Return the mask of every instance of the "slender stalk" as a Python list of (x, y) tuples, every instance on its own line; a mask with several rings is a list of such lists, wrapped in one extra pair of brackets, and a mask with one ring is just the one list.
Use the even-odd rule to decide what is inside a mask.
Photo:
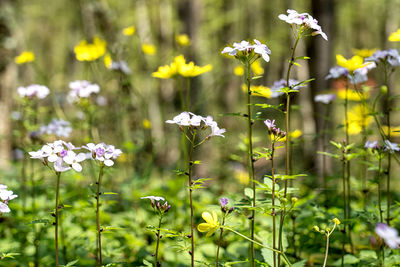
[[(344, 219), (346, 222), (347, 218), (347, 212), (346, 193), (346, 174), (345, 170), (346, 168), (345, 151), (343, 147), (342, 154), (342, 182), (343, 188), (342, 186), (343, 194), (343, 207)], [(342, 248), (341, 257), (342, 255), (342, 267), (344, 264), (344, 248), (346, 240), (346, 227), (343, 227), (343, 231)]]
[(190, 144), (190, 148), (188, 166), (188, 180), (189, 190), (190, 204), (191, 224), (191, 249), (190, 253), (191, 257), (191, 266), (194, 267), (194, 216), (194, 211), (193, 206), (192, 191), (193, 193), (192, 184), (192, 177), (193, 157), (194, 145), (196, 134), (196, 130), (194, 130)]
[(157, 241), (156, 245), (154, 264), (155, 262), (155, 267), (161, 266), (162, 265), (158, 262), (158, 258), (159, 242), (161, 238), (160, 233), (160, 232), (162, 221), (162, 213), (159, 218), (159, 222), (157, 232)]
[(326, 248), (324, 260), (323, 267), (325, 267), (327, 262), (329, 247), (329, 239), (330, 235), (326, 235), (327, 239), (326, 237)]
[[(276, 249), (276, 223), (275, 204), (275, 186), (276, 180), (274, 174), (274, 151), (275, 153), (274, 139), (273, 141), (271, 137), (271, 159), (270, 157), (271, 162), (271, 166), (272, 186), (272, 216), (273, 222), (272, 220), (273, 228), (272, 230), (273, 234), (273, 241), (272, 248), (275, 249)], [(273, 259), (274, 267), (276, 267), (276, 253), (274, 250), (273, 255)]]
[[(290, 93), (286, 93), (286, 110), (285, 114), (286, 128), (286, 146), (285, 144), (286, 154), (285, 175), (289, 175), (291, 171), (290, 170), (290, 135), (289, 137), (290, 129)], [(292, 89), (289, 83), (290, 76), (291, 70), (295, 61), (295, 57), (294, 59), (296, 49), (301, 36), (300, 32), (296, 38), (294, 45), (291, 49), (292, 50), (288, 68), (286, 76), (286, 86)], [(282, 232), (284, 220), (284, 210), (282, 210), (280, 217), (280, 222), (278, 238), (278, 250), (281, 250), (282, 246)], [(284, 198), (286, 198), (287, 194), (288, 180), (286, 179), (284, 183)], [(278, 266), (280, 266), (280, 254), (278, 257)]]
[[(386, 123), (388, 128), (387, 139), (390, 140), (391, 136), (391, 126), (390, 113), (391, 109), (390, 104), (390, 94), (389, 85), (388, 78), (389, 80), (388, 69), (388, 64), (389, 63), (385, 62), (384, 67), (385, 84), (387, 89), (387, 91), (385, 99), (385, 107)], [(391, 153), (388, 153), (387, 177), (387, 188), (386, 192), (387, 196), (387, 215), (386, 222), (389, 226), (390, 224), (390, 200), (391, 202), (390, 195), (390, 191), (391, 169)]]
[[(252, 203), (253, 211), (252, 209), (251, 214), (250, 235), (251, 239), (254, 239), (255, 225), (255, 211), (254, 207), (256, 206), (256, 186), (254, 172), (253, 146), (252, 133), (252, 127), (253, 125), (251, 109), (251, 65), (249, 61), (246, 64), (246, 72), (247, 76), (246, 80), (247, 88), (247, 108), (248, 130), (248, 165), (249, 177), (252, 181), (253, 200)], [(255, 267), (255, 254), (254, 243), (250, 243), (250, 266)]]
[(97, 184), (96, 201), (96, 213), (97, 233), (97, 249), (96, 266), (102, 266), (102, 251), (101, 234), (102, 230), (100, 224), (100, 203), (99, 203), (101, 192), (100, 192), (102, 176), (103, 176), (103, 170), (104, 166), (100, 166), (99, 174), (98, 179), (96, 183)]
[(60, 266), (59, 265), (58, 250), (58, 222), (59, 196), (59, 190), (61, 173), (60, 172), (56, 172), (57, 177), (56, 192), (55, 212), (54, 214), (55, 216), (55, 255), (56, 267)]
[[(224, 228), (222, 227), (220, 229), (220, 234), (218, 242), (217, 250), (216, 261), (216, 267), (220, 266), (219, 265), (219, 252), (222, 240), (222, 239)], [(225, 213), (223, 217), (222, 225), (223, 227), (224, 226), (225, 220)]]
[(379, 210), (380, 222), (383, 222), (383, 214), (381, 202), (381, 178), (382, 162), (382, 158), (380, 153), (379, 157), (379, 161), (378, 176), (378, 182), (377, 180), (378, 186), (378, 206)]

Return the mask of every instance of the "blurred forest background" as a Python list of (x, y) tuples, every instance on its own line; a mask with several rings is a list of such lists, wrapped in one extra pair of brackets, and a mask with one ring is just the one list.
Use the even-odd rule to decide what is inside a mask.
[[(113, 144), (124, 152), (119, 163), (120, 171), (114, 173), (108, 187), (117, 192), (122, 191), (133, 199), (137, 199), (156, 185), (174, 177), (173, 171), (181, 160), (179, 148), (180, 132), (164, 122), (182, 112), (178, 98), (178, 88), (187, 86), (186, 81), (161, 80), (150, 76), (159, 66), (168, 64), (179, 54), (201, 66), (212, 64), (213, 70), (191, 80), (191, 111), (200, 115), (212, 115), (221, 128), (227, 128), (225, 138), (217, 138), (198, 150), (195, 157), (203, 161), (195, 173), (200, 177), (213, 177), (212, 188), (220, 194), (227, 192), (242, 192), (247, 180), (238, 174), (245, 172), (244, 158), (246, 148), (243, 142), (245, 121), (227, 113), (244, 112), (245, 98), (241, 88), (244, 79), (233, 74), (238, 61), (226, 59), (220, 52), (226, 45), (243, 40), (256, 38), (267, 44), (272, 51), (270, 63), (261, 62), (265, 74), (255, 82), (259, 85), (270, 86), (285, 75), (292, 41), (289, 25), (278, 19), (278, 15), (286, 12), (287, 8), (309, 13), (318, 20), (330, 41), (325, 41), (320, 36), (304, 39), (297, 51), (297, 56), (310, 56), (311, 60), (302, 62), (302, 67), (295, 67), (292, 77), (300, 80), (317, 79), (295, 96), (293, 110), (292, 129), (300, 129), (303, 133), (293, 147), (294, 173), (306, 173), (310, 176), (300, 181), (313, 187), (323, 186), (315, 182), (321, 174), (322, 157), (316, 153), (329, 146), (318, 137), (326, 107), (313, 101), (315, 95), (322, 92), (334, 92), (341, 85), (325, 79), (330, 68), (336, 65), (335, 54), (341, 54), (348, 58), (352, 56), (354, 49), (379, 49), (396, 48), (397, 43), (389, 43), (386, 37), (400, 27), (400, 0), (180, 0), (0, 0), (0, 166), (6, 178), (0, 178), (2, 184), (19, 176), (15, 166), (21, 159), (15, 151), (20, 145), (12, 114), (19, 106), (16, 88), (34, 83), (46, 85), (52, 93), (39, 108), (38, 124), (48, 123), (54, 117), (70, 121), (74, 129), (79, 129), (82, 123), (80, 111), (65, 101), (69, 82), (76, 80), (88, 80), (100, 85), (100, 94), (106, 98), (106, 105), (97, 107), (92, 123), (96, 127), (90, 138), (78, 130), (69, 138), (77, 147), (91, 141)], [(96, 35), (107, 42), (107, 51), (115, 61), (125, 60), (132, 71), (130, 75), (107, 70), (102, 58), (94, 62), (80, 62), (75, 58), (74, 47), (82, 40), (91, 41)], [(342, 106), (333, 106), (329, 114), (331, 135), (339, 142), (343, 136), (343, 130), (338, 125), (343, 121)], [(264, 124), (258, 122), (255, 126), (256, 147), (266, 147), (268, 138)], [(16, 65), (13, 58), (25, 50), (34, 51), (36, 58), (32, 64)], [(284, 114), (272, 110), (258, 110), (261, 119), (276, 119), (280, 127), (284, 128)], [(175, 39), (178, 34), (187, 34), (191, 40), (189, 46), (180, 46)], [(257, 178), (268, 172), (267, 163), (259, 160), (256, 166)], [(373, 85), (381, 85), (382, 77), (376, 71), (369, 82)], [(152, 44), (156, 49), (153, 55), (142, 51), (142, 44)], [(131, 36), (122, 35), (123, 28), (134, 26), (137, 31)], [(117, 196), (117, 201), (126, 206), (116, 209), (127, 210), (132, 206)], [(159, 185), (153, 192), (161, 194), (166, 190)], [(88, 184), (77, 174), (79, 186)], [(284, 157), (278, 154), (278, 160), (283, 167)], [(335, 173), (334, 162), (330, 162), (331, 174)], [(268, 103), (278, 103), (283, 99), (271, 99)], [(38, 185), (43, 191), (46, 183), (42, 181)], [(267, 99), (259, 98), (255, 102), (266, 103)], [(211, 203), (214, 196), (210, 194), (207, 201)], [(35, 145), (51, 140), (43, 139)], [(395, 73), (394, 83), (400, 77)], [(357, 135), (352, 141), (359, 140)]]

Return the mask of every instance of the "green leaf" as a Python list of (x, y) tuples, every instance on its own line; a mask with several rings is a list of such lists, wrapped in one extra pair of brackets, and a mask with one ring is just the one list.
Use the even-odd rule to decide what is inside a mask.
[(250, 188), (245, 188), (244, 191), (245, 196), (246, 196), (251, 199), (253, 199), (254, 195), (253, 190)]
[(339, 155), (335, 154), (326, 152), (318, 151), (317, 150), (317, 154), (325, 155), (333, 158), (339, 159), (342, 157)]
[(297, 59), (304, 60), (309, 60), (310, 58), (311, 57), (303, 56), (298, 56), (300, 57), (296, 57), (295, 60), (299, 60)]
[(256, 76), (252, 78), (252, 80), (256, 80), (262, 78), (264, 76), (260, 75), (262, 76)]
[(201, 188), (205, 188), (204, 184), (205, 184), (206, 181), (212, 180), (212, 178), (202, 178), (192, 181), (192, 187), (191, 185), (192, 190), (201, 189)]
[(143, 262), (144, 266), (148, 266), (151, 267), (154, 265), (152, 263), (144, 259), (143, 258)]
[(192, 161), (193, 166), (194, 165), (198, 165), (201, 164), (201, 161), (197, 160), (196, 161)]
[(118, 193), (112, 192), (104, 192), (101, 194), (108, 195), (118, 195)]
[(363, 250), (359, 252), (359, 255), (360, 259), (377, 259), (377, 255), (375, 251), (371, 250)]
[(304, 267), (307, 261), (306, 260), (302, 260), (302, 261), (297, 262), (293, 264), (292, 263), (292, 267)]
[(254, 104), (254, 106), (257, 106), (263, 109), (271, 108), (279, 111), (283, 111), (279, 108), (281, 107), (284, 105), (282, 104), (276, 105), (264, 104)]
[(298, 63), (293, 61), (293, 65), (295, 65), (299, 67), (300, 67), (302, 66)]
[(315, 78), (310, 78), (312, 79), (305, 80), (298, 83), (292, 86), (292, 88), (299, 87), (297, 86), (302, 86), (308, 83), (310, 83), (310, 82), (315, 80)]
[(186, 172), (182, 170), (178, 169), (174, 170), (174, 173), (178, 176), (185, 175)]
[(308, 176), (307, 174), (303, 174), (287, 175), (279, 174), (275, 174), (275, 178), (285, 180), (296, 179), (298, 177), (303, 177)]
[(59, 266), (68, 267), (75, 266), (75, 262), (76, 263), (80, 260), (79, 259), (69, 262), (65, 265), (61, 265)]
[(11, 252), (9, 253), (2, 253), (0, 259), (1, 260), (7, 258), (14, 259), (14, 256), (17, 256), (21, 254), (19, 253), (15, 253)]

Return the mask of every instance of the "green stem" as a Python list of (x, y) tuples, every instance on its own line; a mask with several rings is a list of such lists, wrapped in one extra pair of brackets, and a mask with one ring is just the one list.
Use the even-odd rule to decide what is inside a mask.
[(191, 266), (194, 267), (194, 239), (194, 211), (193, 206), (192, 191), (193, 193), (192, 184), (192, 174), (193, 158), (194, 144), (196, 135), (196, 131), (195, 130), (192, 134), (192, 139), (190, 143), (190, 148), (188, 166), (188, 180), (189, 190), (190, 204), (191, 224), (191, 253), (190, 251), (191, 259)]
[[(343, 194), (343, 206), (344, 220), (347, 224), (347, 212), (346, 193), (346, 176), (345, 167), (346, 169), (345, 151), (343, 147), (342, 154), (342, 182), (343, 188), (342, 186)], [(346, 227), (343, 227), (343, 231), (342, 248), (342, 253), (341, 251), (342, 259), (342, 267), (344, 263), (344, 248), (346, 240)]]
[[(255, 216), (256, 196), (256, 186), (254, 172), (253, 146), (252, 133), (252, 125), (253, 125), (251, 109), (251, 65), (249, 61), (246, 64), (247, 79), (246, 77), (247, 91), (247, 107), (248, 129), (248, 160), (249, 166), (248, 164), (249, 177), (252, 181), (253, 200), (252, 203), (251, 219), (250, 232), (251, 239), (254, 239), (255, 225)], [(254, 245), (252, 242), (250, 245), (250, 266), (255, 267), (255, 252)]]
[(222, 223), (222, 227), (220, 229), (220, 234), (217, 247), (216, 263), (216, 267), (220, 266), (219, 265), (219, 252), (222, 240), (223, 234), (224, 229), (223, 228), (225, 221), (225, 214), (224, 214)]
[(101, 185), (101, 181), (103, 174), (103, 170), (104, 166), (100, 166), (99, 174), (97, 182), (96, 181), (97, 186), (96, 199), (96, 213), (97, 233), (97, 249), (96, 266), (102, 266), (102, 253), (101, 238), (101, 234), (102, 230), (100, 226), (100, 204), (99, 202), (101, 193), (100, 191)]
[(327, 239), (326, 240), (326, 248), (324, 261), (323, 266), (324, 267), (326, 266), (328, 256), (329, 246), (329, 239), (330, 235), (326, 235)]
[(162, 215), (161, 213), (159, 220), (159, 222), (157, 232), (157, 240), (155, 254), (155, 267), (161, 266), (161, 265), (158, 261), (159, 242), (161, 238), (160, 233), (161, 226), (162, 222)]
[[(387, 88), (387, 91), (385, 99), (385, 108), (386, 122), (388, 127), (388, 131), (387, 135), (388, 141), (391, 137), (391, 126), (390, 113), (391, 109), (390, 104), (390, 96), (389, 83), (388, 78), (389, 80), (388, 69), (388, 65), (386, 61), (384, 65), (385, 79), (385, 84)], [(386, 191), (387, 197), (387, 216), (386, 221), (389, 226), (390, 224), (390, 190), (391, 170), (391, 153), (388, 153), (387, 177), (387, 193)]]
[(61, 173), (60, 172), (56, 172), (57, 177), (56, 192), (55, 212), (55, 251), (55, 255), (56, 267), (60, 266), (59, 265), (58, 250), (58, 222), (59, 196), (59, 190)]
[[(276, 182), (274, 174), (274, 155), (275, 149), (274, 142), (271, 137), (271, 159), (270, 157), (271, 163), (271, 167), (272, 187), (272, 214), (273, 222), (272, 220), (273, 226), (272, 225), (273, 229), (273, 249), (276, 249), (276, 223), (275, 204), (275, 184)], [(276, 253), (274, 250), (273, 255), (273, 261), (274, 265), (272, 266), (276, 267)]]
[(383, 213), (381, 203), (381, 177), (382, 163), (382, 159), (380, 154), (379, 156), (379, 160), (378, 177), (378, 182), (377, 180), (378, 186), (378, 206), (379, 210), (380, 222), (383, 222)]

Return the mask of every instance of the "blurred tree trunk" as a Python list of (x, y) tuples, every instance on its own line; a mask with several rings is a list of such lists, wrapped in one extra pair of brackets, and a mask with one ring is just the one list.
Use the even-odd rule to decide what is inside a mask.
[[(311, 83), (311, 103), (313, 103), (314, 117), (316, 128), (316, 133), (321, 133), (322, 128), (322, 124), (324, 117), (320, 115), (325, 113), (323, 105), (317, 104), (313, 101), (315, 95), (325, 90), (329, 89), (329, 82), (324, 78), (327, 75), (332, 64), (332, 58), (331, 51), (333, 51), (334, 39), (334, 26), (335, 4), (335, 0), (312, 0), (311, 4), (313, 17), (318, 19), (323, 31), (327, 34), (329, 41), (326, 41), (319, 36), (312, 38), (309, 47), (309, 54), (311, 58), (310, 63), (310, 76), (315, 78), (316, 80)], [(323, 156), (321, 155), (317, 155), (317, 159), (311, 162), (316, 166), (309, 166), (317, 169), (319, 180), (319, 185), (323, 185), (323, 175), (324, 175), (322, 166)], [(323, 138), (317, 138), (317, 145), (315, 146), (315, 152), (324, 150)], [(327, 166), (327, 170), (330, 170), (331, 162), (329, 158), (326, 159)]]
[[(0, 14), (0, 80), (2, 81), (0, 84), (0, 168), (8, 167), (11, 159), (11, 126), (10, 115), (12, 94), (16, 73), (16, 68), (15, 64), (10, 64), (11, 58), (10, 56), (11, 52), (5, 45), (7, 38), (9, 38), (11, 34), (5, 15), (2, 11)], [(0, 10), (3, 10), (8, 3), (8, 1), (0, 1)]]

